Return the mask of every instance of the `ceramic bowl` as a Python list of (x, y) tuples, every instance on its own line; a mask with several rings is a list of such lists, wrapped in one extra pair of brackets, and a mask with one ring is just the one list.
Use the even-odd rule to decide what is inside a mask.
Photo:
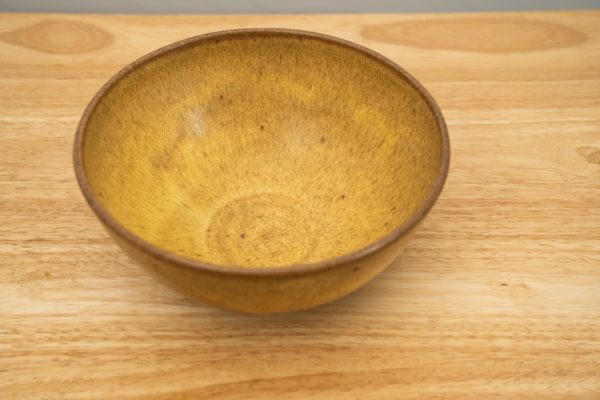
[(123, 250), (168, 285), (191, 298), (220, 307), (254, 313), (284, 312), (308, 308), (334, 300), (359, 288), (388, 266), (396, 257), (435, 202), (442, 189), (449, 166), (449, 141), (441, 111), (427, 91), (401, 67), (371, 50), (340, 39), (309, 32), (279, 29), (253, 29), (218, 32), (195, 37), (161, 48), (127, 66), (102, 87), (86, 109), (77, 130), (74, 151), (75, 172), (83, 194), (105, 228)]

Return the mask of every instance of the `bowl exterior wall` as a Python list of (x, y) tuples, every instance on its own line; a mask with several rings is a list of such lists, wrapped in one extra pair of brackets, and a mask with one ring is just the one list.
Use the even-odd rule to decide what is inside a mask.
[(319, 269), (304, 269), (300, 265), (297, 271), (282, 273), (269, 273), (267, 268), (264, 274), (248, 274), (227, 272), (225, 268), (221, 271), (203, 270), (157, 256), (144, 251), (121, 237), (108, 226), (104, 226), (112, 238), (131, 258), (144, 267), (161, 282), (191, 299), (222, 308), (255, 314), (279, 313), (307, 309), (332, 301), (350, 293), (364, 285), (391, 264), (400, 253), (420, 225), (419, 223), (403, 236), (388, 245), (355, 260)]

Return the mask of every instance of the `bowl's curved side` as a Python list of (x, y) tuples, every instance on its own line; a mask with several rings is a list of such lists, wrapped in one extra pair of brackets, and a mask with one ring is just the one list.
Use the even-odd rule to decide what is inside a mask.
[(103, 224), (110, 235), (122, 250), (164, 284), (192, 299), (217, 307), (254, 314), (269, 314), (303, 310), (327, 303), (342, 297), (356, 290), (371, 280), (391, 264), (414, 234), (420, 224), (389, 245), (361, 258), (337, 265), (331, 268), (315, 270), (299, 270), (294, 273), (266, 275), (230, 274), (225, 271), (203, 270), (172, 262), (162, 258), (158, 258), (151, 253), (132, 245), (109, 227)]

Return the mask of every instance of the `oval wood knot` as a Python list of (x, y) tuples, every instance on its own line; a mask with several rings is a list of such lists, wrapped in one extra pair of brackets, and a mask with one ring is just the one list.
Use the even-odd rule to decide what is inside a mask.
[(15, 45), (48, 53), (71, 54), (77, 53), (92, 52), (110, 46), (113, 42), (113, 36), (108, 32), (91, 24), (68, 20), (52, 20), (50, 21), (44, 21), (31, 26), (0, 34), (0, 38), (6, 42)]
[(367, 39), (384, 43), (389, 43), (427, 49), (455, 50), (462, 51), (492, 53), (504, 53), (534, 51), (573, 46), (584, 42), (587, 38), (585, 34), (566, 26), (550, 22), (519, 18), (494, 17), (488, 18), (467, 17), (450, 19), (442, 18), (405, 21), (365, 26), (362, 31), (363, 36)]
[(599, 149), (595, 147), (578, 147), (577, 150), (578, 154), (585, 158), (587, 162), (594, 164), (599, 164), (600, 166), (600, 149)]

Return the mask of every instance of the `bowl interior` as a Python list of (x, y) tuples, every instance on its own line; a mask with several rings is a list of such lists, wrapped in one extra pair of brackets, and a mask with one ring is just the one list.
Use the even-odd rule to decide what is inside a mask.
[(191, 42), (158, 55), (122, 74), (99, 98), (84, 127), (82, 154), (84, 173), (95, 198), (123, 227), (154, 245), (181, 256), (214, 264), (256, 268), (315, 262), (356, 251), (382, 238), (407, 220), (422, 205), (434, 185), (442, 164), (442, 138), (436, 117), (421, 94), (397, 70), (355, 48), (321, 38), (288, 33), (266, 32), (219, 35)]

